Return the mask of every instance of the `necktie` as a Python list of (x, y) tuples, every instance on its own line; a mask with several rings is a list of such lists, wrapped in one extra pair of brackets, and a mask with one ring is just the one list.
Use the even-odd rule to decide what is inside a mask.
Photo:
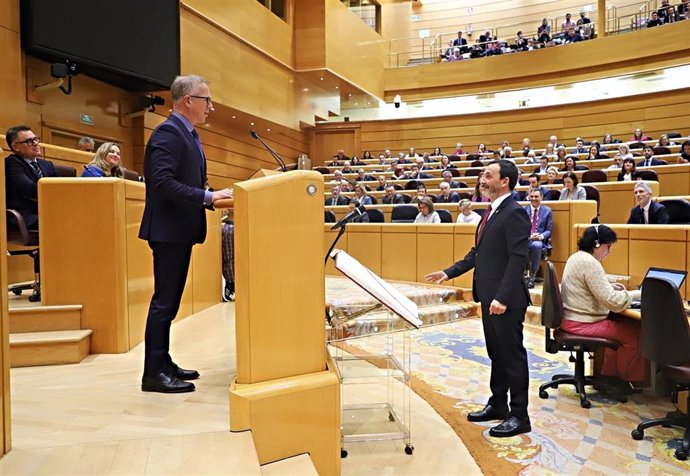
[(200, 152), (202, 157), (205, 158), (205, 157), (199, 136), (196, 130), (194, 129), (193, 128), (191, 132), (194, 138), (196, 144)]
[(491, 205), (489, 205), (486, 211), (483, 216), (481, 221), (479, 225), (479, 230), (477, 236), (476, 244), (478, 245), (480, 242), (486, 226), (486, 222), (487, 222), (492, 210)]
[(537, 225), (538, 209), (534, 208), (536, 209), (533, 209), (532, 222), (530, 234), (535, 234), (537, 230)]
[(29, 163), (29, 164), (38, 178), (42, 178), (43, 176), (43, 174), (36, 161), (35, 160), (30, 162)]

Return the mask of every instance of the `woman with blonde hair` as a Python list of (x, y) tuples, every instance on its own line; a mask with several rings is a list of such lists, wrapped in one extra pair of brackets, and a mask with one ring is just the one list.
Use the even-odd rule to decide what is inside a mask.
[(122, 178), (124, 174), (121, 162), (120, 148), (116, 143), (110, 142), (104, 142), (97, 150), (92, 161), (84, 167), (81, 177), (113, 177)]

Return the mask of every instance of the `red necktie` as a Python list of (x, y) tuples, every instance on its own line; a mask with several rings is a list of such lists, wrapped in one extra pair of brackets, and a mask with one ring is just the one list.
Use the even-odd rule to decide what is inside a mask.
[(531, 229), (530, 233), (532, 234), (536, 233), (537, 229), (537, 223), (538, 209), (534, 209), (533, 212)]
[(486, 211), (483, 216), (481, 221), (479, 225), (479, 230), (477, 236), (476, 244), (478, 245), (480, 242), (486, 226), (486, 222), (487, 222), (492, 210), (491, 205), (489, 205)]

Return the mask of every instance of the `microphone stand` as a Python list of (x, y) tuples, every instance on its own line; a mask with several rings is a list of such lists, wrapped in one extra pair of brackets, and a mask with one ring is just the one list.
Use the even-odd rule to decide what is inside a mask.
[(287, 172), (287, 168), (281, 156), (275, 152), (271, 147), (267, 145), (259, 135), (255, 131), (251, 131), (251, 136), (259, 141), (273, 157), (279, 165), (282, 171), (283, 172)]
[(327, 264), (330, 254), (335, 247), (337, 243), (344, 233), (345, 233), (347, 224), (346, 222), (339, 230), (339, 232), (326, 254), (324, 262), (324, 267)]

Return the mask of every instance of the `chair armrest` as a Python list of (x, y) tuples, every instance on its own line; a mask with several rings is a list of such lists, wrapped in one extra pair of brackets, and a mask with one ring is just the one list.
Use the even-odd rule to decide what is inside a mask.
[(15, 223), (20, 234), (24, 245), (28, 246), (32, 244), (32, 238), (30, 233), (26, 225), (22, 215), (17, 211), (13, 209), (7, 209), (7, 219), (8, 223)]

